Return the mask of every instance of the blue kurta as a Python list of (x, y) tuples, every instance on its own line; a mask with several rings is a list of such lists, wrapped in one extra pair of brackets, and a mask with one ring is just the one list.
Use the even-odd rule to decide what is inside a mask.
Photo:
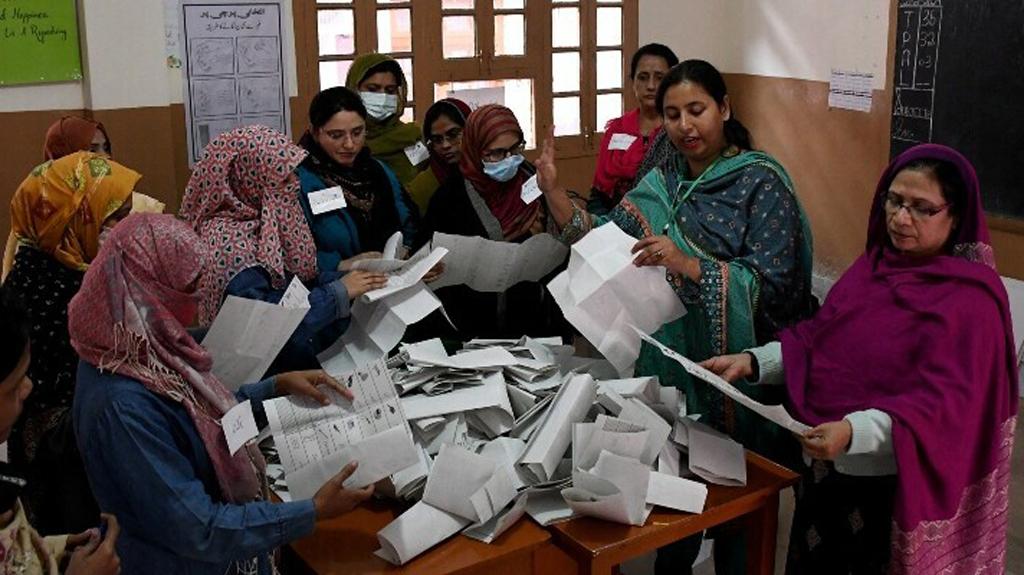
[[(122, 529), (116, 545), (124, 574), (171, 575), (224, 575), (235, 561), (261, 556), (258, 574), (268, 575), (272, 572), (267, 557), (277, 547), (313, 533), (316, 516), (312, 500), (276, 504), (265, 501), (234, 505), (223, 500), (212, 463), (190, 416), (182, 405), (155, 394), (133, 379), (101, 371), (85, 362), (79, 363), (73, 413), (75, 432), (93, 491), (102, 510), (116, 516)], [(239, 400), (251, 399), (258, 419), (264, 418), (261, 401), (272, 396), (275, 381), (270, 379), (244, 386), (236, 394)]]

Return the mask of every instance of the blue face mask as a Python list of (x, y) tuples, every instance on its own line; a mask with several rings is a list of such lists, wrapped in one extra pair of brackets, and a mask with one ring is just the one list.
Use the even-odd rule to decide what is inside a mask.
[(492, 179), (499, 182), (506, 182), (512, 179), (517, 172), (519, 167), (525, 158), (520, 154), (515, 154), (496, 162), (482, 162), (484, 173)]

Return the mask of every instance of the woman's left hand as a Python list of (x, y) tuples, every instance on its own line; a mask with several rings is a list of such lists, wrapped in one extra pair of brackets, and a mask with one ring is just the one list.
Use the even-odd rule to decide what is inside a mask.
[(637, 267), (650, 266), (663, 266), (675, 274), (684, 275), (694, 281), (699, 281), (699, 264), (696, 259), (685, 255), (668, 236), (661, 235), (643, 238), (634, 245), (631, 251), (635, 255), (634, 263)]
[(325, 392), (318, 388), (323, 386), (331, 388), (350, 401), (355, 398), (348, 387), (339, 382), (322, 370), (308, 370), (280, 373), (275, 378), (275, 391), (278, 396), (293, 395), (312, 398), (323, 405), (328, 405), (331, 401)]
[(838, 421), (824, 423), (806, 432), (799, 438), (805, 453), (812, 458), (822, 460), (834, 460), (847, 451), (851, 441), (853, 432), (851, 423), (845, 419)]

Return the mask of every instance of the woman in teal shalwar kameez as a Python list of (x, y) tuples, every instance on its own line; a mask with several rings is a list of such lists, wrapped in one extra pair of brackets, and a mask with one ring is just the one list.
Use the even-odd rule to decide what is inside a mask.
[[(663, 326), (653, 337), (697, 362), (728, 350), (733, 353), (770, 340), (781, 329), (809, 316), (814, 306), (810, 288), (812, 264), (811, 235), (790, 180), (783, 167), (767, 153), (752, 151), (748, 132), (732, 115), (722, 76), (709, 63), (691, 59), (673, 68), (663, 81), (657, 94), (657, 107), (663, 115), (666, 133), (679, 153), (652, 169), (607, 217), (592, 216), (570, 201), (568, 191), (558, 186), (551, 141), (546, 142), (537, 166), (541, 186), (565, 242), (572, 243), (597, 226), (610, 221), (640, 240), (633, 248), (637, 265), (665, 266), (667, 278), (689, 311), (680, 319)], [(676, 385), (686, 393), (688, 412), (702, 414), (702, 421), (728, 433), (748, 448), (786, 465), (799, 456), (799, 445), (782, 430), (700, 382), (694, 382), (679, 366), (645, 343), (636, 364), (636, 375), (658, 375), (663, 385)], [(738, 383), (744, 392), (766, 403), (781, 403), (782, 397), (769, 397), (770, 390)], [(671, 565), (679, 573), (686, 573), (689, 565)], [(719, 573), (734, 572), (723, 565), (718, 565)]]

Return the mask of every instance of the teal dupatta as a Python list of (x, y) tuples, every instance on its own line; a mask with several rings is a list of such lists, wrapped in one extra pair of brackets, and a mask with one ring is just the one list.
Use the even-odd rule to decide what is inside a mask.
[[(653, 335), (657, 340), (697, 362), (723, 353), (736, 353), (773, 339), (777, 330), (808, 316), (812, 309), (810, 286), (812, 263), (811, 232), (785, 169), (766, 153), (749, 151), (721, 157), (695, 181), (686, 178), (686, 162), (679, 156), (648, 173), (607, 217), (593, 217), (593, 226), (612, 221), (635, 238), (665, 234), (687, 255), (699, 259), (701, 270), (700, 284), (670, 274), (666, 277), (689, 310), (685, 316), (665, 325)], [(658, 375), (663, 385), (679, 386), (686, 394), (688, 412), (701, 414), (706, 422), (728, 432), (745, 446), (784, 463), (795, 457), (794, 441), (785, 439), (783, 430), (733, 402), (703, 382), (697, 382), (655, 348), (644, 343), (636, 365), (636, 375)], [(765, 403), (782, 403), (784, 390), (741, 383), (737, 385), (745, 393)]]

